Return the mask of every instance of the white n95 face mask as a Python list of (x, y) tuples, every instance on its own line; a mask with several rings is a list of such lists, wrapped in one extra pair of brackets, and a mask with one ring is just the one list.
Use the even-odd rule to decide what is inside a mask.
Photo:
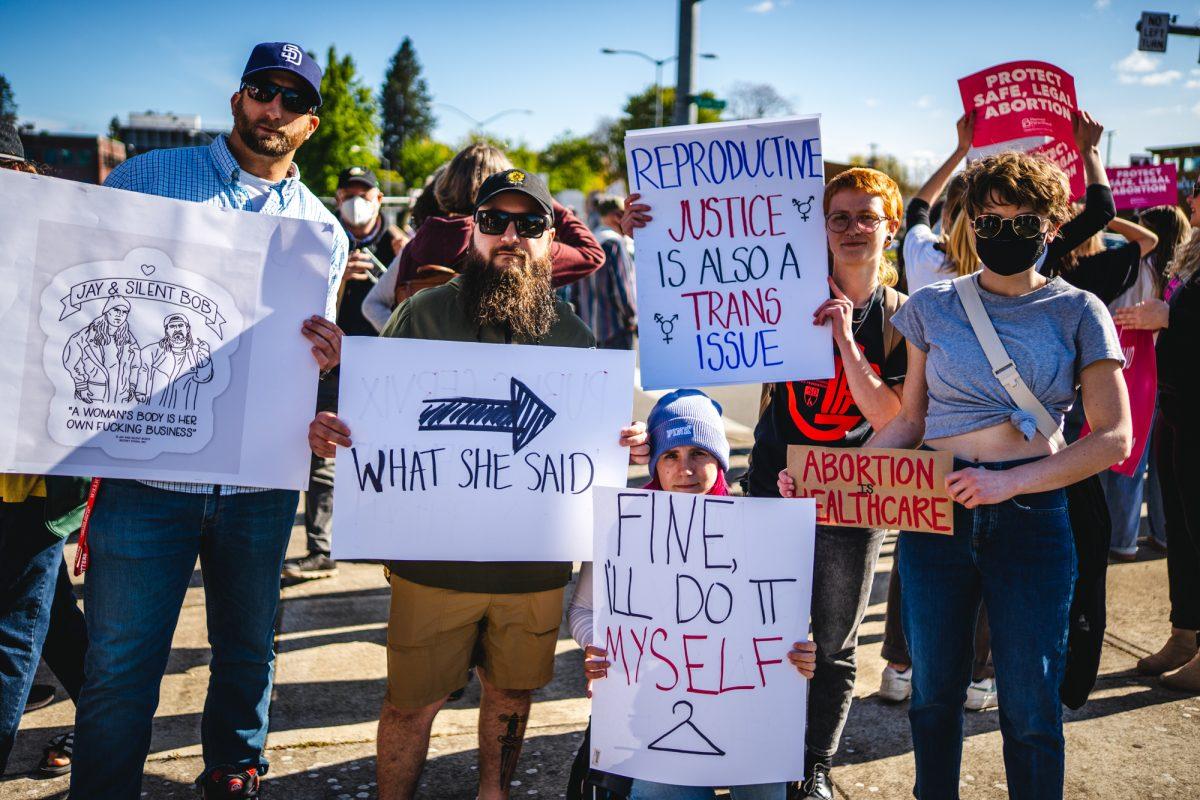
[(344, 221), (353, 226), (361, 226), (366, 224), (374, 218), (377, 212), (375, 204), (360, 195), (348, 198), (342, 202), (339, 208), (340, 215)]

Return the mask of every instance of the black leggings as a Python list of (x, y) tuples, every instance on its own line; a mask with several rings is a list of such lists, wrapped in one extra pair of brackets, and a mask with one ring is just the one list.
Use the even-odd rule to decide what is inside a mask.
[(1155, 441), (1168, 543), (1168, 567), (1172, 625), (1177, 628), (1195, 631), (1200, 629), (1200, 469), (1195, 458), (1200, 451), (1200, 423), (1196, 419), (1197, 398), (1164, 392), (1159, 395), (1160, 413), (1155, 431)]

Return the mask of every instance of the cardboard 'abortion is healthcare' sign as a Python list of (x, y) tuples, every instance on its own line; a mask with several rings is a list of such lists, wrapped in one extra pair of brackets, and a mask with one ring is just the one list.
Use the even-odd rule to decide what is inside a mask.
[(812, 497), (816, 502), (817, 523), (826, 525), (877, 528), (944, 534), (953, 534), (953, 502), (945, 486), (946, 474), (953, 471), (953, 453), (940, 451), (869, 448), (831, 448), (791, 445), (788, 449), (788, 472), (796, 483), (798, 497)]

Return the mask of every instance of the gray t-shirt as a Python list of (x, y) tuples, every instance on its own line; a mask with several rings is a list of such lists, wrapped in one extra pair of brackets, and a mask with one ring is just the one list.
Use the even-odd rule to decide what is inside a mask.
[[(1056, 278), (1031, 293), (1013, 298), (987, 292), (979, 283), (977, 274), (974, 279), (984, 306), (1003, 345), (1032, 393), (1044, 404), (1061, 428), (1063, 417), (1073, 403), (1081, 371), (1094, 362), (1107, 359), (1125, 363), (1116, 328), (1107, 309), (1097, 297)], [(980, 430), (1009, 420), (1031, 441), (1036, 433), (1036, 419), (1015, 404), (991, 369), (951, 281), (940, 281), (916, 291), (892, 319), (892, 324), (911, 343), (927, 354), (925, 373), (929, 398), (925, 438), (934, 439)]]

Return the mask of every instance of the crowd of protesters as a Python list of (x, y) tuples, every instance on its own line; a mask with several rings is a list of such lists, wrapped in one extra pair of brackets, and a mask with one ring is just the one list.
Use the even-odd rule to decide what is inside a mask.
[[(1143, 500), (1150, 509), (1146, 546), (1167, 551), (1171, 610), (1167, 643), (1136, 666), (1172, 689), (1200, 695), (1200, 496), (1190, 484), (1200, 432), (1194, 346), (1200, 329), (1200, 196), (1193, 192), (1188, 215), (1173, 207), (1146, 208), (1135, 222), (1118, 217), (1098, 151), (1102, 126), (1081, 111), (1074, 126), (1087, 186), (1082, 204), (1072, 206), (1067, 176), (1048, 160), (1015, 151), (986, 156), (958, 170), (971, 145), (973, 117), (957, 120), (957, 147), (907, 204), (893, 178), (875, 169), (851, 168), (828, 180), (822, 206), (829, 253), (829, 299), (812, 311), (812, 323), (831, 329), (835, 378), (765, 385), (743, 492), (752, 497), (795, 497), (798, 488), (785, 469), (787, 446), (926, 448), (954, 454), (955, 536), (901, 533), (890, 577), (881, 697), (909, 703), (918, 799), (957, 797), (965, 710), (998, 707), (1010, 797), (1062, 797), (1064, 777), (1063, 705), (1082, 705), (1097, 675), (1107, 559), (1130, 560), (1138, 551)], [(321, 372), (317, 409), (309, 431), (311, 479), (304, 501), (307, 555), (283, 562), (300, 496), (294, 491), (189, 483), (67, 479), (0, 473), (0, 771), (8, 759), (23, 710), (35, 705), (34, 671), (43, 657), (77, 706), (75, 730), (47, 743), (40, 770), (71, 775), (72, 797), (138, 798), (170, 643), (196, 560), (203, 570), (212, 660), (201, 728), (204, 768), (196, 781), (204, 798), (256, 797), (264, 774), (280, 580), (331, 577), (333, 457), (354, 435), (336, 413), (342, 335), (563, 347), (632, 349), (638, 336), (632, 236), (654, 213), (638, 196), (596, 198), (594, 232), (536, 176), (517, 168), (491, 144), (471, 144), (433, 173), (405, 230), (384, 220), (378, 178), (363, 165), (340, 165), (335, 216), (301, 183), (292, 157), (319, 126), (321, 69), (294, 44), (266, 43), (254, 47), (231, 103), (234, 130), (205, 147), (153, 151), (119, 165), (105, 185), (216, 206), (334, 224), (325, 315), (296, 322)], [(550, 682), (571, 563), (389, 562), (388, 680), (379, 718), (377, 773), (381, 798), (415, 796), (437, 713), (474, 676), (480, 683), (478, 798), (507, 798), (536, 690)], [(789, 661), (810, 684), (801, 782), (730, 787), (733, 798), (833, 798), (831, 771), (854, 695), (859, 637), (885, 530), (817, 526), (810, 630), (795, 631)], [(719, 404), (698, 390), (682, 388), (659, 399), (647, 420), (613, 432), (635, 464), (649, 464), (649, 489), (727, 495), (730, 452)], [(1133, 431), (1119, 328), (1154, 336), (1158, 386), (1152, 438), (1127, 475), (1109, 469), (1132, 455)], [(588, 769), (586, 739), (566, 791), (570, 797), (711, 798), (714, 790), (625, 780)], [(584, 563), (566, 615), (589, 683), (607, 676), (607, 653), (592, 641), (592, 564)], [(85, 506), (90, 537), (82, 614), (76, 602), (62, 551)], [(0, 167), (33, 173), (12, 126), (0, 129)]]

